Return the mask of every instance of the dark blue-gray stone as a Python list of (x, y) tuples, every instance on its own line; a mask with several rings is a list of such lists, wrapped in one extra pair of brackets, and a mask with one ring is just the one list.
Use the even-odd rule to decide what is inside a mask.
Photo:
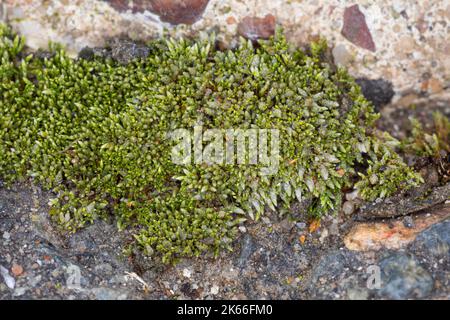
[(381, 279), (382, 283), (380, 288), (377, 293), (380, 298), (389, 299), (415, 299), (426, 298), (432, 291), (434, 284), (434, 280), (426, 269), (422, 267), (414, 256), (397, 252), (381, 260), (379, 264), (381, 271)]

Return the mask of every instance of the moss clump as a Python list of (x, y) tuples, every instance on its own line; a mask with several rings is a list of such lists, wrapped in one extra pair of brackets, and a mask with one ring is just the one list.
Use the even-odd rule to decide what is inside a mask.
[(368, 167), (364, 173), (358, 172), (360, 180), (355, 183), (355, 188), (359, 190), (359, 194), (366, 200), (372, 201), (378, 198), (383, 198), (394, 193), (399, 190), (405, 190), (417, 184), (417, 182), (423, 182), (422, 178), (412, 171), (410, 167), (406, 166), (400, 156), (393, 149), (400, 146), (400, 142), (389, 135), (385, 131), (379, 138), (369, 137), (371, 148), (366, 150), (369, 157), (367, 161)]
[[(3, 26), (0, 31), (0, 175), (8, 182), (27, 177), (57, 192), (57, 197), (51, 201), (53, 217), (67, 229), (74, 230), (111, 212), (118, 217), (120, 228), (132, 223), (138, 227), (136, 238), (148, 254), (156, 254), (166, 260), (229, 248), (235, 234), (235, 226), (249, 217), (257, 219), (266, 208), (285, 212), (294, 199), (311, 201), (310, 213), (318, 216), (339, 209), (341, 201), (341, 188), (352, 186), (359, 172), (363, 177), (358, 185), (362, 193), (371, 199), (411, 186), (419, 181), (419, 177), (405, 165), (389, 145), (371, 132), (377, 116), (352, 79), (343, 69), (336, 69), (323, 59), (325, 47), (323, 43), (312, 44), (309, 54), (290, 47), (282, 36), (263, 42), (256, 48), (249, 42), (243, 41), (237, 49), (223, 52), (215, 49), (213, 41), (157, 40), (149, 43), (150, 56), (122, 66), (110, 60), (72, 60), (60, 49), (55, 49), (51, 58), (24, 57), (22, 51), (23, 41)], [(189, 129), (201, 124), (203, 129), (279, 129), (280, 142), (278, 171), (270, 175), (261, 174), (262, 165), (196, 164), (177, 165), (171, 159), (174, 142), (167, 134), (181, 128)]]
[(411, 131), (411, 135), (403, 140), (401, 146), (403, 151), (410, 153), (418, 155), (416, 156), (429, 157), (437, 159), (441, 158), (442, 154), (450, 153), (450, 120), (440, 112), (433, 112), (433, 125), (429, 130), (425, 130), (420, 122), (414, 118), (410, 118), (412, 128)]

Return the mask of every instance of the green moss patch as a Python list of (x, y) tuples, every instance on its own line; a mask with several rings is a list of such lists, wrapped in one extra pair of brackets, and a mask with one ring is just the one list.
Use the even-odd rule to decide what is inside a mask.
[(441, 158), (443, 155), (450, 153), (450, 121), (446, 116), (439, 112), (433, 112), (432, 117), (433, 119), (431, 128), (425, 129), (420, 121), (412, 117), (409, 119), (411, 123), (411, 133), (402, 143), (402, 148), (405, 152), (413, 154), (423, 157), (431, 157), (437, 159)]
[[(122, 65), (108, 59), (76, 60), (68, 58), (62, 49), (55, 48), (51, 57), (41, 58), (23, 55), (23, 39), (14, 35), (5, 27), (0, 27), (0, 176), (7, 182), (28, 178), (54, 191), (58, 196), (51, 201), (51, 215), (65, 228), (72, 231), (111, 213), (118, 217), (120, 229), (132, 223), (137, 229), (136, 240), (148, 254), (162, 257), (167, 262), (182, 256), (196, 256), (204, 252), (217, 252), (221, 249), (228, 248), (236, 235), (236, 226), (250, 217), (256, 219), (268, 209), (286, 213), (292, 201), (310, 201), (309, 214), (319, 216), (340, 209), (342, 189), (356, 186), (368, 200), (386, 196), (402, 188), (407, 188), (419, 182), (420, 177), (407, 167), (394, 151), (390, 137), (374, 133), (374, 122), (377, 118), (370, 103), (364, 99), (359, 88), (344, 69), (336, 68), (324, 59), (326, 47), (323, 43), (313, 43), (308, 53), (289, 46), (281, 35), (259, 43), (257, 47), (243, 40), (237, 49), (225, 51), (216, 50), (213, 40), (198, 41), (166, 39), (149, 42), (150, 56)], [(280, 132), (279, 165), (275, 174), (263, 175), (260, 164), (237, 165), (229, 164), (176, 164), (170, 159), (175, 142), (167, 134), (181, 128), (191, 129), (200, 124), (204, 129), (275, 129)]]

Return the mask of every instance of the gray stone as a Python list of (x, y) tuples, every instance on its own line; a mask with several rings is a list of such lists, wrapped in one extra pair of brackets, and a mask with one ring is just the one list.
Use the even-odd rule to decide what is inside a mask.
[(383, 79), (375, 79), (359, 78), (355, 80), (360, 87), (361, 87), (363, 95), (370, 101), (374, 104), (376, 110), (380, 110), (383, 106), (389, 103), (395, 94), (392, 83)]
[(25, 293), (28, 289), (28, 287), (20, 287), (16, 288), (13, 294), (13, 296), (18, 297), (19, 297), (25, 294)]
[(403, 225), (408, 228), (414, 228), (415, 224), (414, 225), (414, 221), (411, 216), (406, 216), (403, 220)]
[(14, 289), (15, 285), (15, 279), (11, 276), (9, 274), (8, 270), (4, 267), (0, 265), (0, 274), (2, 277), (5, 283), (10, 289)]
[(123, 300), (127, 299), (127, 293), (120, 290), (116, 290), (104, 287), (101, 287), (97, 288), (93, 288), (91, 291), (94, 295), (96, 299), (101, 300)]
[(243, 268), (246, 264), (246, 263), (249, 259), (255, 250), (256, 245), (253, 239), (250, 235), (246, 234), (245, 233), (241, 246), (241, 252), (239, 258), (237, 262), (238, 267)]
[(318, 263), (314, 268), (313, 276), (312, 277), (313, 281), (311, 282), (315, 283), (319, 278), (323, 277), (332, 278), (339, 275), (339, 274), (343, 273), (346, 262), (346, 253), (336, 250), (324, 256), (322, 256)]
[(345, 196), (346, 200), (350, 201), (354, 201), (355, 200), (359, 197), (359, 193), (358, 190), (354, 190), (351, 192), (347, 192)]
[(342, 209), (345, 215), (351, 215), (354, 211), (355, 207), (353, 202), (351, 201), (347, 201), (343, 203)]
[(448, 261), (450, 256), (450, 219), (439, 223), (432, 226), (419, 234), (414, 241), (411, 246), (413, 250), (421, 251), (426, 256), (432, 257), (438, 259), (444, 259)]
[(352, 56), (348, 50), (347, 50), (346, 46), (342, 44), (338, 44), (332, 49), (332, 53), (334, 60), (335, 63), (339, 65), (343, 65), (343, 66), (347, 65), (351, 62), (352, 58)]
[(297, 224), (296, 222), (296, 227), (302, 230), (306, 228), (306, 226), (307, 226), (305, 222), (298, 222)]
[(68, 289), (81, 291), (82, 289), (81, 285), (82, 281), (81, 279), (82, 279), (81, 271), (79, 267), (73, 264), (70, 264), (66, 269), (66, 285)]
[(100, 273), (108, 275), (112, 274), (113, 269), (111, 265), (107, 263), (102, 263), (104, 264), (100, 264), (96, 266), (95, 267), (95, 271)]
[(150, 48), (149, 48), (143, 44), (137, 43), (132, 41), (124, 40), (117, 40), (113, 42), (111, 48), (111, 52), (112, 58), (122, 64), (126, 64), (130, 62), (134, 59), (143, 58), (147, 57), (150, 53)]
[(369, 290), (365, 287), (360, 285), (359, 281), (358, 276), (354, 275), (347, 278), (340, 282), (340, 286), (345, 289), (347, 298), (350, 300), (367, 300), (369, 297)]
[(381, 277), (382, 282), (381, 287), (377, 294), (380, 298), (393, 299), (409, 299), (414, 298), (418, 299), (425, 298), (431, 293), (434, 283), (433, 279), (429, 273), (418, 263), (417, 259), (413, 256), (402, 253), (395, 253), (380, 261)]
[(32, 287), (34, 287), (42, 280), (42, 276), (41, 275), (37, 275), (37, 276), (31, 278), (28, 282), (28, 284)]

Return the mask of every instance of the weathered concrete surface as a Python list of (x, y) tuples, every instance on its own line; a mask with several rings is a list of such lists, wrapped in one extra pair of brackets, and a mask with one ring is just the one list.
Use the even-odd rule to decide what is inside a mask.
[[(193, 259), (184, 259), (174, 266), (162, 265), (157, 261), (143, 255), (137, 250), (126, 250), (132, 239), (131, 229), (117, 233), (114, 222), (98, 221), (74, 234), (62, 234), (49, 218), (47, 205), (50, 194), (27, 184), (17, 185), (10, 189), (0, 187), (0, 300), (13, 299), (235, 299), (412, 299), (417, 298), (450, 299), (450, 219), (436, 222), (418, 233), (414, 241), (403, 248), (387, 249), (385, 245), (378, 250), (354, 251), (346, 248), (343, 240), (344, 228), (341, 217), (325, 217), (321, 224), (297, 223), (272, 217), (265, 222), (248, 224), (233, 245), (233, 252), (222, 252), (216, 260), (203, 256)], [(380, 283), (372, 283), (371, 276), (374, 272), (380, 272), (374, 280)], [(432, 216), (439, 216), (438, 212), (430, 211)]]
[(334, 48), (333, 53), (336, 60), (347, 67), (354, 76), (375, 79), (380, 78), (392, 82), (396, 93), (394, 100), (400, 100), (400, 104), (410, 104), (424, 97), (442, 98), (449, 97), (450, 65), (450, 35), (449, 30), (450, 2), (437, 0), (411, 1), (407, 0), (393, 1), (384, 0), (380, 1), (354, 1), (322, 0), (173, 0), (62, 0), (4, 0), (1, 6), (0, 19), (9, 21), (12, 26), (28, 38), (27, 43), (33, 49), (46, 47), (49, 40), (63, 43), (73, 55), (86, 46), (96, 47), (104, 45), (107, 38), (124, 35), (136, 40), (145, 40), (162, 34), (165, 28), (173, 35), (191, 35), (203, 31), (214, 30), (225, 44), (234, 45), (239, 33), (253, 37), (259, 36), (264, 37), (273, 32), (273, 24), (283, 26), (286, 34), (291, 42), (301, 45), (320, 36), (327, 39)]

